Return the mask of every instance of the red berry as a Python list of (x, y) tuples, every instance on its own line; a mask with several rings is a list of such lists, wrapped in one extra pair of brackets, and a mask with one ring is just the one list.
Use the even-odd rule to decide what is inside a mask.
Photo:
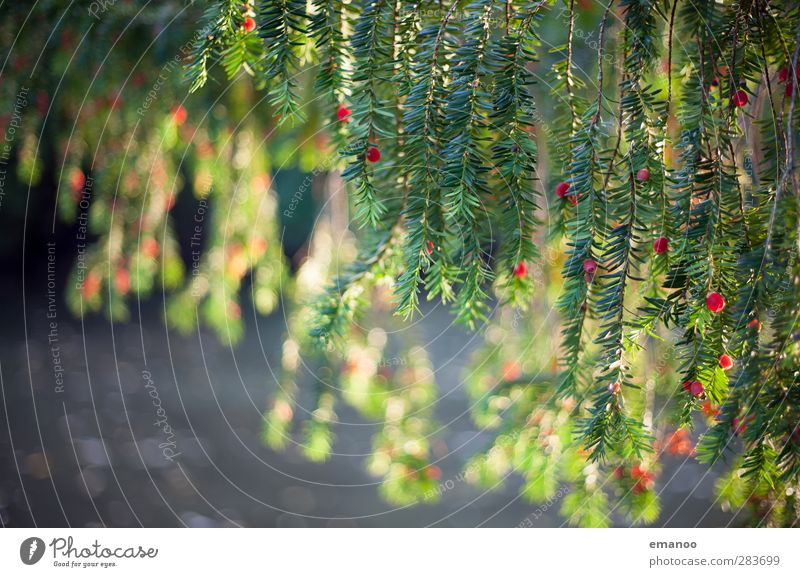
[(263, 238), (259, 237), (254, 237), (250, 245), (250, 250), (253, 258), (256, 259), (260, 258), (265, 252), (267, 248), (267, 242)]
[(164, 201), (164, 205), (165, 211), (169, 211), (173, 208), (176, 201), (176, 195), (171, 193), (170, 193), (165, 197)]
[(351, 109), (350, 109), (343, 105), (341, 105), (337, 111), (337, 118), (341, 121), (349, 121), (349, 117), (352, 113)]
[(377, 147), (371, 146), (368, 150), (366, 156), (367, 161), (374, 163), (379, 161), (381, 157), (380, 152)]
[(761, 331), (762, 326), (759, 320), (754, 318), (747, 325), (748, 328), (755, 328), (757, 333), (760, 333)]
[(93, 299), (98, 293), (100, 289), (102, 280), (99, 274), (94, 271), (89, 271), (87, 274), (81, 287), (82, 296), (86, 299)]
[(85, 185), (86, 177), (82, 170), (78, 168), (74, 168), (71, 172), (69, 177), (71, 189), (73, 194), (73, 198), (79, 198), (82, 191)]
[(254, 19), (253, 18), (249, 16), (245, 18), (244, 23), (244, 27), (245, 31), (249, 32), (253, 31), (256, 27), (256, 23)]
[(160, 249), (158, 242), (154, 239), (150, 237), (142, 239), (141, 248), (141, 252), (146, 256), (151, 258), (155, 258), (158, 256)]
[(527, 272), (527, 267), (525, 262), (520, 261), (515, 265), (513, 273), (518, 278), (522, 278), (526, 276)]
[(621, 385), (619, 381), (618, 381), (608, 385), (608, 392), (614, 395), (620, 394), (619, 393), (621, 389)]
[(730, 356), (726, 354), (722, 354), (719, 358), (719, 366), (724, 370), (730, 369), (733, 365), (733, 361)]
[(188, 114), (186, 110), (182, 105), (177, 105), (179, 106), (174, 107), (172, 111), (172, 117), (174, 122), (179, 126), (183, 124), (187, 120)]
[(668, 241), (667, 237), (662, 236), (658, 238), (653, 242), (653, 248), (656, 254), (661, 254), (667, 252), (668, 248)]
[(637, 480), (632, 488), (632, 493), (639, 494), (645, 492), (653, 488), (654, 482), (653, 483), (654, 478), (651, 472), (643, 471)]
[(693, 447), (690, 434), (686, 429), (682, 428), (675, 431), (666, 438), (665, 446), (667, 453), (674, 455), (680, 455), (684, 456), (689, 455), (693, 452)]
[(597, 269), (597, 264), (594, 260), (590, 259), (586, 259), (583, 264), (583, 268), (584, 272), (590, 275), (594, 274)]
[(648, 181), (650, 177), (650, 173), (648, 169), (647, 168), (643, 168), (643, 169), (638, 170), (636, 174), (636, 178), (641, 182), (646, 182)]
[(745, 418), (736, 417), (732, 419), (731, 426), (734, 432), (737, 436), (745, 432), (747, 428), (747, 419)]
[(704, 391), (704, 388), (701, 382), (696, 380), (688, 380), (683, 383), (682, 387), (684, 391), (689, 393), (696, 397), (698, 397), (702, 395)]
[(713, 291), (707, 295), (706, 302), (708, 309), (713, 313), (717, 313), (721, 311), (725, 308), (726, 303), (724, 298), (719, 292)]
[[(780, 82), (787, 82), (791, 84), (793, 80), (790, 76), (790, 68), (787, 66), (780, 69), (778, 76)], [(799, 63), (795, 72), (795, 78), (800, 80), (800, 65)]]
[(639, 465), (635, 465), (631, 470), (631, 478), (635, 480), (634, 485), (631, 490), (635, 493), (641, 493), (653, 487), (654, 475)]
[(742, 107), (748, 104), (749, 98), (745, 91), (740, 89), (733, 95), (732, 100), (734, 105), (738, 107)]
[(577, 207), (578, 201), (577, 196), (567, 196), (570, 187), (569, 183), (565, 182), (560, 182), (555, 189), (556, 195), (560, 198), (564, 198), (566, 197), (569, 202)]
[(428, 240), (426, 242), (426, 247), (428, 254), (432, 254), (434, 250), (435, 246), (433, 242), (434, 241)]
[(502, 377), (504, 381), (514, 381), (518, 379), (522, 376), (522, 370), (521, 366), (518, 362), (514, 361), (507, 361), (502, 367)]
[(130, 275), (127, 269), (123, 268), (119, 268), (116, 272), (115, 277), (115, 286), (117, 290), (121, 295), (125, 295), (129, 292), (130, 288)]
[(434, 465), (428, 465), (425, 470), (426, 476), (431, 479), (438, 480), (441, 476), (441, 470), (438, 466)]

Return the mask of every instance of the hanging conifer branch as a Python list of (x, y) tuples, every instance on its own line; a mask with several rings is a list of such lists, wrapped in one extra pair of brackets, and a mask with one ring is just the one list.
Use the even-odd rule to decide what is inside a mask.
[(604, 39), (606, 21), (613, 2), (609, 2), (604, 13), (600, 28), (597, 52), (598, 74), (597, 94), (593, 108), (585, 113), (590, 118), (572, 138), (570, 174), (570, 179), (559, 186), (568, 186), (566, 198), (578, 208), (574, 220), (567, 222), (567, 231), (570, 236), (570, 247), (562, 274), (566, 280), (564, 290), (557, 304), (566, 318), (562, 332), (562, 344), (565, 352), (561, 362), (564, 368), (558, 389), (559, 396), (570, 397), (578, 394), (578, 382), (583, 368), (579, 362), (583, 347), (583, 333), (589, 305), (590, 277), (594, 276), (594, 270), (590, 274), (585, 267), (593, 267), (592, 244), (602, 221), (602, 202), (610, 173), (606, 177), (598, 200), (594, 190), (593, 175), (600, 170), (599, 165), (601, 161), (599, 125), (602, 109)]
[(295, 76), (299, 71), (300, 66), (299, 59), (295, 51), (300, 42), (298, 36), (306, 34), (308, 19), (306, 12), (306, 2), (302, 0), (269, 0), (262, 3), (259, 15), (258, 31), (266, 47), (266, 67), (265, 72), (271, 102), (281, 123), (289, 119), (301, 121), (304, 116), (297, 104), (297, 83)]
[(351, 129), (352, 137), (350, 146), (342, 154), (354, 157), (343, 174), (345, 179), (355, 183), (357, 218), (372, 227), (377, 227), (386, 210), (375, 184), (373, 172), (368, 164), (377, 163), (380, 158), (380, 148), (379, 139), (391, 136), (390, 123), (393, 119), (385, 94), (392, 89), (384, 84), (391, 75), (391, 64), (394, 36), (388, 34), (392, 5), (389, 0), (366, 1), (351, 39), (356, 67), (353, 74), (354, 92), (354, 125)]
[(416, 64), (412, 71), (417, 80), (407, 97), (404, 118), (406, 136), (404, 166), (408, 176), (409, 195), (404, 212), (406, 235), (403, 251), (406, 268), (399, 276), (395, 290), (398, 301), (397, 313), (407, 318), (418, 310), (419, 289), (424, 273), (428, 274), (427, 286), (432, 296), (439, 295), (445, 302), (453, 298), (453, 283), (456, 278), (455, 267), (451, 266), (447, 248), (443, 243), (445, 239), (445, 227), (441, 194), (438, 187), (440, 164), (440, 136), (443, 113), (439, 104), (445, 82), (444, 63), (451, 48), (447, 44), (448, 28), (458, 3), (454, 1), (440, 23), (432, 23), (421, 29), (418, 36), (419, 51)]
[(455, 262), (463, 262), (459, 275), (460, 286), (455, 306), (458, 320), (472, 326), (477, 321), (485, 320), (486, 288), (495, 275), (487, 263), (489, 255), (484, 253), (486, 243), (485, 228), (480, 226), (479, 218), (489, 197), (487, 159), (483, 135), (487, 128), (485, 116), (491, 109), (491, 96), (486, 86), (491, 81), (488, 77), (490, 65), (487, 60), (491, 30), (490, 22), (494, 16), (495, 2), (476, 1), (465, 8), (470, 17), (470, 22), (465, 30), (468, 40), (464, 45), (456, 49), (452, 83), (446, 103), (445, 122), (448, 129), (445, 134), (447, 143), (442, 152), (444, 167), (440, 186), (444, 192), (445, 219), (451, 230), (458, 231), (461, 238)]
[(339, 0), (314, 0), (312, 4), (314, 11), (309, 17), (309, 34), (315, 41), (315, 46), (319, 54), (320, 62), (319, 69), (315, 83), (315, 89), (320, 93), (328, 95), (332, 103), (339, 104), (346, 98), (350, 80), (348, 76), (346, 66), (349, 60), (344, 29), (347, 22), (347, 6)]
[[(538, 222), (536, 214), (538, 210), (533, 185), (536, 157), (536, 141), (530, 136), (533, 125), (532, 111), (534, 104), (529, 88), (533, 81), (525, 63), (537, 60), (532, 44), (537, 40), (538, 13), (545, 3), (540, 2), (522, 17), (514, 31), (497, 40), (492, 52), (498, 70), (495, 79), (493, 110), (490, 117), (494, 128), (500, 135), (492, 148), (493, 160), (497, 167), (501, 185), (508, 188), (509, 197), (502, 209), (500, 227), (503, 243), (498, 258), (498, 269), (506, 271), (501, 287), (509, 290), (508, 300), (518, 306), (524, 307), (530, 299), (533, 286), (526, 274), (527, 265), (539, 259), (539, 253), (533, 242), (534, 231)], [(507, 25), (510, 31), (511, 22), (508, 2), (506, 6)]]

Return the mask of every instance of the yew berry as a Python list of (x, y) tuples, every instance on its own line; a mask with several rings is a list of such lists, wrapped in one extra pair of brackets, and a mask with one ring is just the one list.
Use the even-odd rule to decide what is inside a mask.
[(527, 265), (521, 261), (516, 264), (514, 268), (513, 273), (517, 278), (522, 278), (526, 276), (527, 272)]
[(707, 295), (706, 302), (708, 309), (713, 313), (717, 313), (722, 311), (726, 307), (726, 302), (723, 296), (719, 292), (713, 291)]
[(733, 365), (733, 361), (730, 356), (726, 354), (722, 354), (719, 358), (719, 366), (724, 370), (730, 369)]
[(435, 246), (433, 242), (434, 241), (428, 240), (426, 242), (426, 249), (428, 253), (428, 254), (432, 254), (434, 250)]
[(635, 480), (634, 485), (631, 490), (635, 493), (642, 493), (652, 488), (653, 486), (654, 477), (652, 473), (648, 471), (643, 467), (636, 465), (631, 470), (631, 478)]
[(263, 238), (259, 237), (254, 237), (250, 245), (250, 250), (252, 255), (254, 259), (260, 258), (265, 252), (267, 248), (267, 242)]
[(249, 32), (253, 31), (256, 27), (256, 23), (254, 19), (249, 16), (245, 18), (244, 22), (244, 26), (243, 26), (245, 31)]
[[(787, 82), (792, 83), (792, 78), (790, 78), (790, 67), (784, 67), (780, 69), (778, 76), (780, 82)], [(795, 77), (800, 81), (800, 65), (799, 63), (795, 72)]]
[(349, 118), (352, 112), (347, 106), (341, 105), (337, 111), (337, 118), (341, 121), (348, 121), (349, 123)]
[(99, 274), (94, 271), (89, 271), (87, 274), (81, 287), (81, 293), (84, 299), (93, 299), (98, 293), (100, 289), (102, 280)]
[(504, 381), (513, 381), (519, 379), (522, 375), (522, 370), (521, 366), (518, 362), (514, 361), (508, 361), (502, 365), (502, 377)]
[(704, 391), (704, 388), (701, 382), (696, 380), (688, 380), (683, 383), (683, 390), (691, 394), (696, 397), (698, 397), (702, 395)]
[(556, 195), (560, 198), (566, 198), (571, 204), (575, 205), (579, 204), (576, 196), (567, 196), (570, 187), (569, 183), (565, 182), (560, 182), (555, 189)]
[(82, 170), (78, 168), (76, 168), (71, 171), (69, 179), (70, 181), (70, 186), (73, 194), (73, 198), (78, 198), (80, 195), (85, 185), (86, 181), (86, 177)]
[(759, 320), (754, 318), (747, 325), (748, 328), (755, 328), (756, 332), (760, 334), (762, 326)]
[(596, 272), (597, 268), (597, 264), (594, 260), (590, 259), (586, 259), (583, 264), (583, 269), (586, 274), (592, 275)]
[(438, 466), (434, 465), (428, 465), (425, 469), (426, 476), (431, 479), (438, 480), (441, 476), (441, 470)]
[(150, 237), (142, 239), (141, 248), (141, 252), (146, 256), (151, 258), (155, 258), (158, 256), (160, 249), (158, 242), (154, 239)]
[(661, 236), (653, 241), (653, 246), (654, 252), (658, 254), (662, 254), (668, 251), (668, 237)]
[(115, 286), (117, 290), (121, 295), (125, 295), (129, 292), (130, 288), (130, 275), (127, 269), (121, 267), (116, 271), (115, 278)]
[(732, 100), (733, 104), (738, 107), (742, 107), (748, 104), (749, 98), (745, 91), (740, 89), (733, 95)]
[(367, 161), (374, 163), (379, 161), (381, 157), (380, 152), (376, 146), (371, 146), (368, 150), (366, 156)]
[(638, 181), (642, 182), (646, 182), (649, 180), (650, 176), (650, 172), (647, 168), (643, 168), (639, 170), (638, 170), (636, 174), (636, 177)]
[(172, 118), (175, 123), (179, 126), (183, 124), (187, 120), (188, 114), (186, 109), (182, 105), (178, 105), (172, 109)]

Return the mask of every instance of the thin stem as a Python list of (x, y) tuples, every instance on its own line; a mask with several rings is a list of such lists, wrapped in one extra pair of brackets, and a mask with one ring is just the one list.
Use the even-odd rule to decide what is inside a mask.
[(574, 103), (572, 67), (573, 61), (573, 43), (574, 21), (574, 0), (570, 0), (569, 7), (568, 41), (567, 52), (566, 79), (566, 83), (568, 98), (568, 103), (572, 120), (571, 129), (573, 132), (577, 125), (577, 118)]

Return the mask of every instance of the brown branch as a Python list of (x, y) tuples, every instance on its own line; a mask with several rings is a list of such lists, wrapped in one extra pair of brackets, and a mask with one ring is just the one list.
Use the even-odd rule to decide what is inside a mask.
[(600, 24), (598, 41), (597, 58), (598, 73), (597, 82), (597, 91), (596, 110), (595, 115), (592, 121), (592, 126), (595, 126), (599, 122), (601, 114), (602, 91), (603, 83), (603, 53), (605, 26), (610, 9), (614, 0), (610, 0), (605, 10)]
[(577, 119), (574, 104), (573, 83), (572, 72), (573, 50), (574, 15), (574, 0), (570, 0), (569, 7), (568, 43), (567, 48), (566, 83), (568, 98), (568, 104), (570, 111), (572, 123), (570, 132), (574, 131), (577, 125)]

